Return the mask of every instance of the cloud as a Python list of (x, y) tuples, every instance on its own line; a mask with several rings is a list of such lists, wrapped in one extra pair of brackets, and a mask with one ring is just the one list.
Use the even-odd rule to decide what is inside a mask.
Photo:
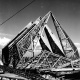
[(73, 43), (78, 47), (80, 47), (80, 43)]
[(1, 38), (0, 36), (0, 65), (4, 65), (3, 64), (1, 60), (2, 49), (10, 40), (10, 39), (5, 37)]
[(79, 50), (80, 48), (80, 43), (74, 43)]
[(4, 65), (3, 64), (1, 60), (2, 48), (11, 40), (9, 38), (5, 37), (1, 38), (0, 36), (0, 65)]
[(5, 37), (1, 38), (0, 36), (0, 46), (4, 47), (10, 40), (10, 39)]
[(14, 35), (2, 33), (0, 33), (0, 36), (14, 36)]
[(76, 46), (78, 50), (80, 56), (80, 43), (74, 43)]

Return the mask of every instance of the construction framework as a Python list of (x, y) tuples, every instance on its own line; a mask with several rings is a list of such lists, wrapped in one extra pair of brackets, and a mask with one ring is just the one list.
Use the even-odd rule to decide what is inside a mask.
[[(79, 74), (80, 70), (80, 61), (79, 54), (77, 48), (72, 41), (65, 31), (61, 26), (57, 20), (53, 15), (51, 11), (50, 11), (42, 18), (40, 17), (33, 22), (30, 22), (25, 28), (21, 30), (17, 36), (5, 46), (2, 50), (2, 59), (3, 65), (0, 66), (0, 67), (2, 71), (0, 76), (7, 77), (5, 76), (5, 72), (6, 73), (14, 74), (19, 76), (19, 78), (16, 77), (16, 79), (22, 78), (20, 79), (35, 80), (51, 80), (55, 78), (55, 80), (57, 79), (61, 80), (63, 79), (70, 78), (72, 79), (71, 75)], [(62, 50), (60, 49), (54, 40), (53, 34), (49, 27), (48, 27), (47, 23), (50, 17), (51, 17), (59, 39), (62, 49)], [(40, 50), (36, 56), (35, 53), (37, 51), (37, 47), (39, 43), (40, 49)], [(13, 80), (13, 77), (9, 78), (8, 76), (7, 78), (11, 79), (12, 78)], [(66, 76), (69, 75), (70, 75), (70, 77)], [(30, 55), (31, 57), (27, 56)], [(76, 78), (75, 75), (74, 78)], [(43, 35), (44, 33), (44, 37)]]

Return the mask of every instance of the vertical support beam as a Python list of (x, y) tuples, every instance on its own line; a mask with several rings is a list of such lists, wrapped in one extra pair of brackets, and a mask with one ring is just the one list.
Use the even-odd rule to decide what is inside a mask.
[(78, 59), (79, 58), (79, 54), (77, 48), (67, 34), (63, 29), (59, 23), (53, 15), (51, 14), (52, 19), (56, 30), (61, 44), (62, 48), (64, 52), (65, 56), (73, 60)]
[(2, 76), (1, 79), (2, 80), (3, 80)]
[(44, 50), (51, 51), (49, 49), (44, 42), (40, 36), (40, 40), (39, 41), (41, 45), (43, 51)]
[(62, 56), (64, 56), (64, 55), (57, 45), (52, 38), (49, 32), (46, 27), (44, 29), (49, 42), (52, 50), (54, 52), (52, 53), (58, 54)]
[(51, 12), (51, 17), (55, 27), (58, 37), (60, 41), (61, 45), (62, 48), (64, 53), (66, 54), (62, 43), (61, 40), (60, 35), (59, 37), (58, 29), (57, 31), (58, 26), (54, 17)]

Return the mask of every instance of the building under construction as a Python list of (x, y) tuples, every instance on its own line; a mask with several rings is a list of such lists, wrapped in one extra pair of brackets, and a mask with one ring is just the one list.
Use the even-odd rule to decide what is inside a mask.
[[(37, 18), (34, 22), (31, 22), (19, 32), (17, 36), (6, 45), (2, 50), (2, 59), (3, 65), (0, 65), (0, 76), (2, 80), (3, 80), (3, 78), (11, 79), (16, 80), (14, 79), (25, 80), (67, 80), (67, 79), (71, 80), (76, 79), (74, 80), (80, 79), (80, 77), (78, 76), (80, 72), (80, 58), (78, 51), (76, 47), (68, 35), (65, 31), (61, 26), (57, 20), (52, 13), (53, 12), (48, 12), (43, 18), (41, 17)], [(62, 51), (59, 47), (54, 40), (53, 34), (47, 23), (50, 17), (51, 17), (56, 31), (62, 48)], [(38, 44), (39, 44), (40, 48), (39, 50), (36, 49)], [(31, 54), (31, 57), (30, 57), (26, 55)], [(37, 54), (35, 57), (35, 52), (37, 52)], [(48, 44), (46, 42), (47, 40)], [(43, 35), (44, 33), (44, 37)], [(12, 76), (13, 75), (15, 76)]]

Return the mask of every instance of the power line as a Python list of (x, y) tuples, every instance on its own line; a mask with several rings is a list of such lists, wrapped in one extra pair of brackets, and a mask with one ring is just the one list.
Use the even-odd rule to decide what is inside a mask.
[(10, 17), (0, 24), (0, 27), (2, 25), (12, 18), (24, 9), (33, 3), (35, 0), (32, 1), (21, 9)]

